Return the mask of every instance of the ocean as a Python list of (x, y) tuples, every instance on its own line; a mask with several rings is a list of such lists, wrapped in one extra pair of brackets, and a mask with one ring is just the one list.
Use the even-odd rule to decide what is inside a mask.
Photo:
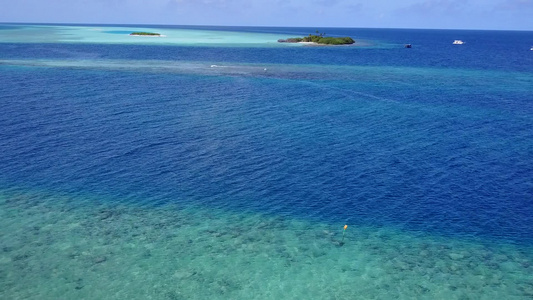
[[(341, 28), (289, 28), (259, 27), (0, 24), (0, 299), (533, 299), (533, 60), (533, 32)], [(351, 36), (357, 43), (349, 46), (311, 46), (277, 43), (278, 39), (314, 34), (317, 29), (329, 36)], [(134, 31), (159, 32), (161, 37), (129, 36)], [(466, 43), (452, 45), (458, 38)]]

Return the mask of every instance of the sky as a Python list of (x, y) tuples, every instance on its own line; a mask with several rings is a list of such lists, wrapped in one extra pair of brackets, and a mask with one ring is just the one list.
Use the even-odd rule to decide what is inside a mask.
[(7, 23), (17, 22), (24, 23), (140, 24), (169, 25), (213, 25), (238, 26), (318, 27), (392, 28), (465, 29), (516, 30), (533, 30), (533, 0), (351, 0), (2, 0), (3, 5), (0, 11), (0, 22)]

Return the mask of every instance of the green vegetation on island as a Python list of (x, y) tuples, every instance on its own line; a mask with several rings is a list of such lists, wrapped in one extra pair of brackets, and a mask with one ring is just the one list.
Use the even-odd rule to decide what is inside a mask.
[(356, 42), (350, 37), (325, 37), (325, 33), (319, 33), (317, 30), (316, 35), (309, 34), (308, 36), (301, 38), (297, 38), (279, 39), (278, 42), (283, 43), (294, 43), (307, 42), (325, 45), (344, 45), (353, 44)]
[(134, 32), (129, 35), (138, 36), (160, 36), (162, 35), (158, 33), (144, 32)]

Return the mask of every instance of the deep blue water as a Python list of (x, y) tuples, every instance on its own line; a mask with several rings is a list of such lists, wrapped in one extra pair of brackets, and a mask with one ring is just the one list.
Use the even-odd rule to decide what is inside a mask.
[[(347, 35), (374, 42), (370, 47), (213, 47), (82, 44), (0, 44), (0, 60), (40, 60), (161, 61), (294, 66), (297, 70), (313, 69), (316, 73), (222, 74), (218, 76), (183, 72), (122, 70), (94, 67), (43, 67), (0, 63), (0, 184), (73, 193), (87, 193), (149, 205), (180, 202), (331, 222), (398, 227), (416, 232), (504, 240), (531, 245), (533, 238), (533, 51), (528, 51), (533, 39), (531, 32), (359, 29), (323, 29), (330, 35)], [(236, 28), (248, 32), (282, 32), (292, 37), (307, 31), (301, 28)], [(468, 41), (464, 46), (451, 45), (454, 38)], [(412, 43), (413, 49), (403, 49), (403, 43)]]

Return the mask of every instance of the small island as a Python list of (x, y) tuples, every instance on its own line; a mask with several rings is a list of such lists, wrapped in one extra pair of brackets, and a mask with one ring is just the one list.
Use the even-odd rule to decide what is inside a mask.
[(283, 43), (309, 43), (321, 45), (347, 45), (356, 43), (351, 37), (325, 37), (325, 33), (319, 33), (317, 30), (316, 35), (309, 34), (308, 36), (302, 38), (296, 37), (298, 38), (279, 39), (278, 42)]
[(162, 35), (158, 33), (144, 32), (134, 32), (129, 35), (134, 36), (160, 36)]

